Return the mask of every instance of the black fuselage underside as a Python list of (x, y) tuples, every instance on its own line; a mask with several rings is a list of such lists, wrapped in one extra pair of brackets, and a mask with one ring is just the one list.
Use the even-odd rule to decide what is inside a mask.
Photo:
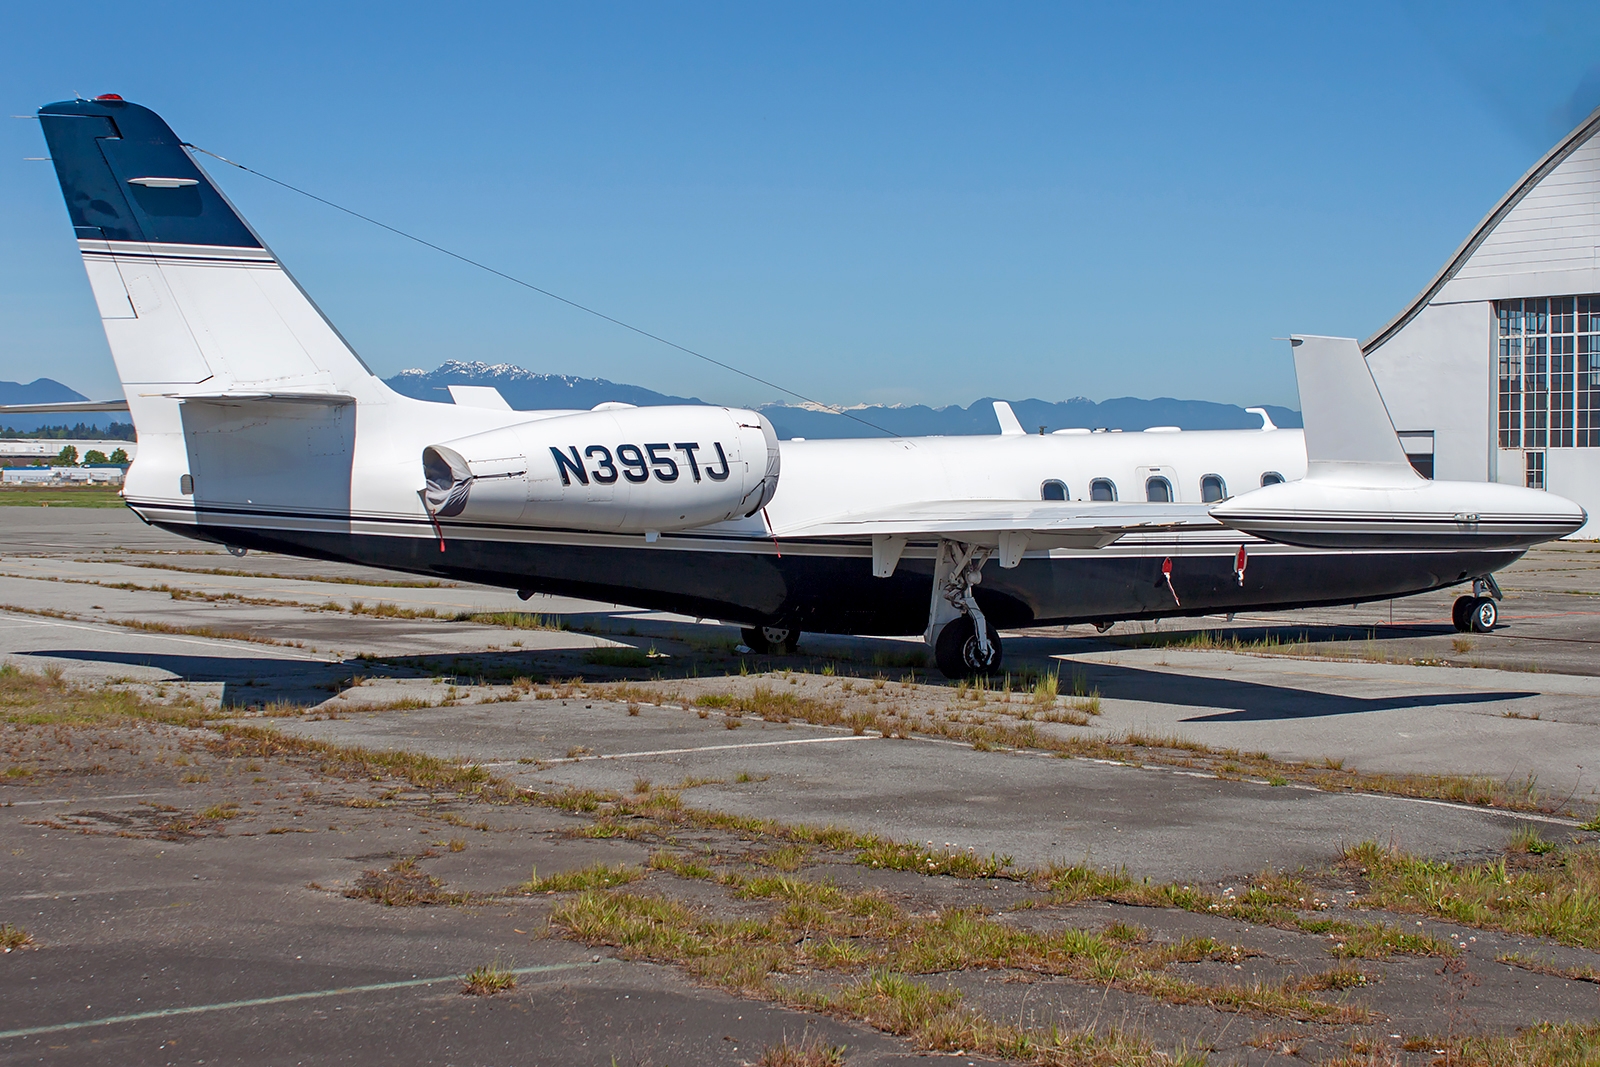
[[(749, 625), (775, 623), (819, 633), (894, 635), (923, 634), (929, 618), (933, 559), (906, 557), (890, 578), (875, 578), (869, 555), (739, 550), (644, 545), (635, 546), (510, 542), (450, 536), (444, 552), (434, 538), (254, 529), (240, 526), (157, 523), (171, 532), (229, 545), (540, 593), (560, 595)], [(1249, 558), (1242, 584), (1231, 553), (1187, 553), (1178, 543), (1141, 552), (1026, 558), (1009, 570), (990, 560), (974, 593), (981, 608), (997, 628), (1201, 615), (1356, 603), (1414, 595), (1491, 573), (1520, 558), (1521, 551), (1263, 552)], [(1162, 574), (1163, 560), (1172, 559), (1171, 589)]]

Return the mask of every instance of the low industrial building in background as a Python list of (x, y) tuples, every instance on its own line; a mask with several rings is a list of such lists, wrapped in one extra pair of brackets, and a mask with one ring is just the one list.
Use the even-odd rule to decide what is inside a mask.
[(104, 465), (8, 467), (0, 471), (0, 485), (11, 486), (111, 485), (122, 486), (127, 469), (120, 465)]

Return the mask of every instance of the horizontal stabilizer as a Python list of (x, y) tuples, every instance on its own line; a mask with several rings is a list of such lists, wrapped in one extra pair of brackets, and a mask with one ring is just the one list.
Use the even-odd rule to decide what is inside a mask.
[(111, 401), (89, 401), (28, 404), (0, 405), (0, 414), (53, 413), (65, 414), (111, 412), (129, 412), (129, 406), (126, 400), (113, 400)]
[(280, 391), (272, 392), (220, 391), (199, 393), (165, 393), (160, 395), (186, 402), (241, 403), (265, 402), (340, 405), (355, 403), (355, 397), (345, 394), (313, 391), (293, 392)]

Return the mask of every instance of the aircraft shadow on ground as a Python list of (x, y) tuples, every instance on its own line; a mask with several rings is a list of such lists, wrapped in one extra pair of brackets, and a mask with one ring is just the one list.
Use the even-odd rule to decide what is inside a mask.
[[(1207, 713), (1179, 720), (1188, 724), (1295, 720), (1429, 707), (1462, 706), (1521, 700), (1540, 695), (1532, 691), (1486, 691), (1356, 697), (1238, 679), (1211, 678), (1112, 664), (1092, 663), (1075, 666), (1074, 673), (1104, 697), (1207, 709)], [(188, 682), (222, 682), (224, 706), (246, 706), (294, 696), (320, 703), (330, 691), (329, 682), (371, 666), (363, 661), (313, 662), (266, 657), (226, 657), (147, 654), (101, 650), (58, 649), (32, 651), (24, 655), (157, 668)], [(389, 670), (426, 678), (440, 668), (436, 657), (402, 657), (384, 660)], [(481, 661), (505, 658), (503, 654), (491, 653), (471, 658)]]
[(1482, 691), (1358, 697), (1235, 679), (1211, 678), (1111, 664), (1081, 664), (1073, 669), (1083, 674), (1086, 684), (1097, 689), (1103, 697), (1220, 710), (1179, 720), (1188, 723), (1215, 723), (1296, 720), (1419, 708), (1482, 704), (1526, 699), (1540, 694), (1530, 691)]
[(315, 696), (318, 703), (331, 694), (326, 687), (331, 680), (349, 673), (350, 665), (334, 662), (306, 661), (269, 657), (230, 657), (180, 654), (172, 655), (85, 649), (46, 649), (16, 653), (20, 655), (151, 668), (168, 672), (184, 682), (201, 683), (223, 683), (222, 705), (227, 706), (246, 706), (283, 698), (291, 694)]
[[(1272, 642), (1279, 644), (1343, 645), (1458, 635), (1448, 622), (1397, 622), (1359, 625), (1333, 623), (1280, 625), (1228, 626), (1189, 625), (1182, 628), (1142, 634), (1113, 632), (1105, 635), (1074, 636), (1069, 639), (1075, 652), (1124, 651), (1143, 648), (1166, 648), (1183, 649), (1199, 635), (1209, 635), (1221, 641), (1236, 642), (1244, 646)], [(1197, 623), (1205, 621), (1190, 619), (1179, 623)], [(1193, 650), (1206, 651), (1205, 646)]]

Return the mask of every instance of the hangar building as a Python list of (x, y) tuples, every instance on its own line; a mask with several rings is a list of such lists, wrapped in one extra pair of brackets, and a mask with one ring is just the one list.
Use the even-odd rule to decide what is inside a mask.
[(1599, 108), (1552, 149), (1495, 206), (1427, 286), (1401, 313), (1361, 346), (1413, 463), (1423, 473), (1449, 480), (1492, 480), (1546, 489), (1579, 502), (1592, 518), (1575, 536), (1600, 539), (1600, 135)]

